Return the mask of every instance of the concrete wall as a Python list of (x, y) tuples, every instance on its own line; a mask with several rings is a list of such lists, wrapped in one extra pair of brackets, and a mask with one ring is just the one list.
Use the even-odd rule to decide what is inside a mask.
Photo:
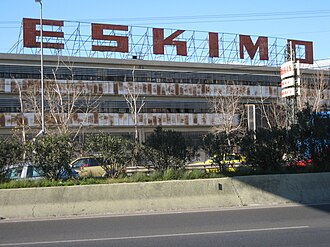
[(212, 179), (139, 183), (96, 185), (64, 187), (14, 189), (0, 190), (0, 217), (8, 218), (40, 217), (103, 214), (119, 214), (143, 212), (156, 212), (180, 210), (214, 209), (224, 207), (231, 207), (261, 205), (279, 205), (289, 203), (323, 203), (330, 202), (330, 173), (314, 174), (274, 175)]

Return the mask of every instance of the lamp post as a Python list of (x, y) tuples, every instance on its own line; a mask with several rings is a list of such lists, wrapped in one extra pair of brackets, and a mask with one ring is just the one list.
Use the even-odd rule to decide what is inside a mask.
[(41, 53), (40, 51), (41, 61), (41, 101), (41, 129), (39, 133), (36, 135), (38, 136), (45, 133), (45, 125), (44, 106), (44, 80), (43, 61), (43, 33), (42, 14), (42, 0), (35, 0), (35, 2), (40, 4), (40, 47)]

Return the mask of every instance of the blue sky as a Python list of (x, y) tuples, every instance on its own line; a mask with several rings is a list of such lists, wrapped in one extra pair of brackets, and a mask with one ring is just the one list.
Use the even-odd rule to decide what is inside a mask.
[[(246, 1), (241, 0), (231, 1), (207, 0), (200, 1), (194, 0), (169, 0), (163, 1), (141, 0), (122, 1), (100, 0), (43, 0), (43, 17), (46, 19), (80, 21), (139, 26), (144, 26), (190, 30), (244, 34), (310, 41), (314, 42), (314, 60), (328, 58), (330, 57), (329, 41), (330, 37), (330, 1), (318, 0), (312, 1), (308, 0), (292, 1), (279, 0), (275, 1)], [(18, 41), (22, 17), (40, 18), (40, 6), (33, 0), (1, 0), (0, 31), (1, 35), (0, 44), (0, 53), (6, 53)]]

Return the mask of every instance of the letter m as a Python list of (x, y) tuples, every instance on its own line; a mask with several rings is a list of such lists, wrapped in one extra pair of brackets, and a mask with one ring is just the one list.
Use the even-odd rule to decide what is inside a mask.
[(245, 48), (250, 58), (253, 59), (256, 53), (258, 48), (259, 48), (259, 59), (262, 60), (267, 60), (269, 59), (268, 54), (268, 38), (266, 37), (258, 37), (258, 38), (255, 44), (254, 45), (250, 35), (239, 35), (240, 55), (240, 59), (244, 59), (244, 48)]

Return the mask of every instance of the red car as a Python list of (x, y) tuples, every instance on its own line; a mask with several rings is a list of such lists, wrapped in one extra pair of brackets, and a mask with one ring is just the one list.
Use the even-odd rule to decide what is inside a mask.
[(307, 159), (303, 160), (297, 160), (290, 163), (289, 166), (302, 167), (304, 167), (312, 165), (312, 159)]

